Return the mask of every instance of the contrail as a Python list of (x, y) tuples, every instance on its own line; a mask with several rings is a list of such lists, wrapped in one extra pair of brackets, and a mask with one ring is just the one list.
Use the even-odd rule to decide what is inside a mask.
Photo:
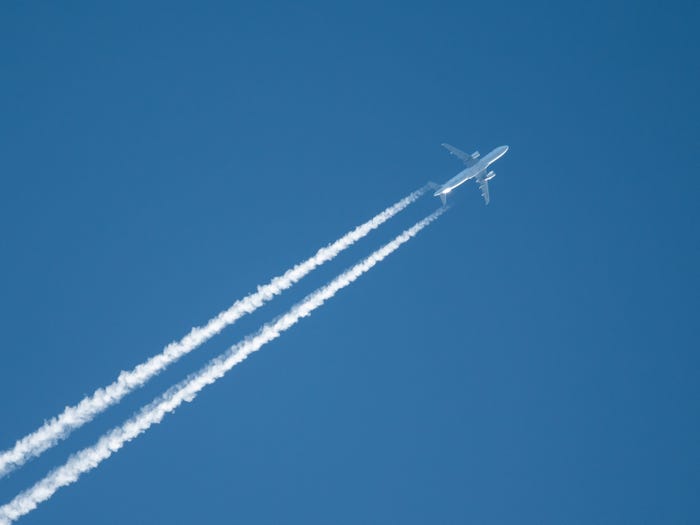
[(50, 498), (59, 488), (69, 485), (78, 480), (81, 475), (95, 468), (103, 461), (153, 425), (160, 422), (167, 413), (172, 412), (184, 402), (191, 402), (204, 387), (215, 382), (236, 365), (267, 343), (275, 339), (301, 319), (307, 316), (342, 289), (350, 284), (409, 240), (448, 209), (442, 207), (413, 226), (323, 287), (317, 290), (280, 317), (264, 326), (257, 332), (249, 336), (213, 360), (202, 369), (170, 389), (123, 424), (102, 436), (95, 445), (84, 449), (71, 457), (64, 465), (53, 471), (29, 489), (19, 494), (11, 501), (0, 508), (0, 525), (7, 525), (33, 510), (42, 502)]
[(413, 203), (427, 191), (428, 185), (407, 196), (329, 245), (318, 250), (316, 254), (286, 271), (244, 298), (237, 301), (229, 308), (208, 321), (206, 325), (192, 328), (190, 332), (179, 341), (170, 343), (161, 353), (150, 358), (129, 371), (122, 371), (116, 381), (84, 398), (76, 405), (66, 407), (61, 414), (47, 421), (37, 430), (18, 440), (12, 448), (0, 453), (0, 478), (17, 468), (33, 457), (37, 456), (68, 436), (70, 432), (90, 421), (97, 415), (118, 402), (127, 394), (140, 387), (171, 364), (199, 346), (246, 314), (251, 313), (294, 284), (320, 265), (330, 260)]

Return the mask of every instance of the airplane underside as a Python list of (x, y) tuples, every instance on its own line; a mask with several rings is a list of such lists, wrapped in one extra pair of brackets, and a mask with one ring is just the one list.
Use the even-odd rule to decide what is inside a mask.
[(508, 150), (508, 146), (500, 146), (481, 159), (478, 150), (471, 154), (467, 154), (460, 150), (448, 144), (441, 144), (452, 154), (462, 160), (466, 167), (462, 172), (437, 189), (433, 195), (440, 197), (442, 204), (446, 204), (447, 194), (470, 179), (474, 179), (481, 191), (482, 196), (487, 206), (490, 200), (488, 184), (489, 180), (493, 179), (496, 175), (494, 171), (489, 171), (489, 166), (505, 154)]

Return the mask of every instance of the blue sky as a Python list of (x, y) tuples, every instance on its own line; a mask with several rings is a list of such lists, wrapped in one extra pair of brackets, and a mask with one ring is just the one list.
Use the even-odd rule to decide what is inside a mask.
[[(98, 468), (23, 519), (22, 523), (582, 523), (697, 523), (700, 519), (700, 426), (699, 241), (697, 3), (597, 2), (564, 5), (550, 2), (329, 3), (125, 2), (114, 5), (9, 2), (0, 7), (0, 319), (4, 342), (0, 357), (0, 448), (4, 449), (63, 408), (115, 378), (255, 288), (429, 180), (445, 181), (461, 166), (438, 145), (445, 141), (469, 151), (509, 144), (510, 152), (496, 164), (488, 208), (471, 184), (457, 190), (451, 212), (311, 316)], [(168, 387), (432, 210), (439, 202), (427, 197), (271, 304), (229, 329), (51, 451), (0, 482), (2, 504)]]

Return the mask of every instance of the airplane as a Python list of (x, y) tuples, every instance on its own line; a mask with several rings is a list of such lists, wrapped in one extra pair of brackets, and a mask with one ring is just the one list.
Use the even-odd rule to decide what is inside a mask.
[(481, 191), (486, 204), (488, 205), (490, 199), (489, 195), (488, 182), (496, 176), (495, 171), (489, 170), (489, 166), (505, 154), (509, 148), (508, 146), (501, 146), (494, 149), (485, 156), (480, 158), (478, 150), (471, 154), (467, 154), (460, 150), (448, 144), (444, 143), (442, 144), (449, 152), (463, 161), (466, 167), (462, 171), (442, 185), (440, 186), (435, 185), (436, 189), (434, 196), (439, 197), (445, 206), (447, 195), (451, 191), (465, 182), (471, 179), (475, 179)]

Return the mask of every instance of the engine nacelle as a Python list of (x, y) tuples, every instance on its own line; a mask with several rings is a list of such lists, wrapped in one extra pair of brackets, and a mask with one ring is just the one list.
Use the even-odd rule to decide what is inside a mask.
[(493, 171), (491, 171), (485, 176), (484, 180), (487, 181), (491, 180), (492, 179), (496, 176), (496, 173)]

